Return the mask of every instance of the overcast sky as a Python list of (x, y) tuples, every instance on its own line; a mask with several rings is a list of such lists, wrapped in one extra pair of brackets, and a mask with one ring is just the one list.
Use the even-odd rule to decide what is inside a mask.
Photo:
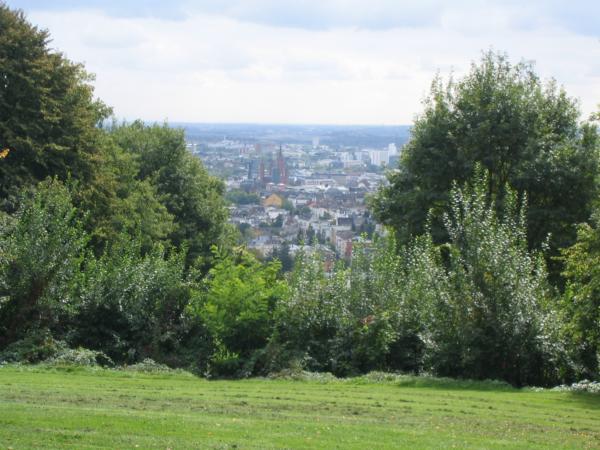
[(174, 0), (7, 0), (9, 6), (23, 9), (31, 22), (50, 31), (53, 41), (51, 45), (96, 74), (96, 94), (112, 107), (119, 118), (195, 122), (310, 123), (337, 124), (410, 124), (421, 109), (421, 102), (436, 72), (460, 75), (468, 71), (470, 62), (479, 58), (482, 50), (493, 49), (506, 52), (514, 63), (522, 59), (536, 61), (537, 72), (544, 78), (554, 77), (573, 96), (579, 98), (584, 116), (598, 109), (600, 101), (600, 1), (528, 0), (485, 1), (317, 0), (216, 0), (196, 1)]

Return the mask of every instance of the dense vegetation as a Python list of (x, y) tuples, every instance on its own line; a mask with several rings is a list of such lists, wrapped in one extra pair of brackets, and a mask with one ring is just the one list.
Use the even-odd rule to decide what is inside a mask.
[[(396, 232), (356, 247), (351, 264), (326, 272), (319, 255), (299, 255), (292, 270), (287, 256), (264, 263), (236, 245), (235, 229), (228, 226), (222, 183), (208, 174), (200, 161), (187, 152), (182, 131), (163, 125), (109, 122), (110, 109), (94, 98), (89, 74), (48, 47), (48, 34), (29, 25), (22, 14), (0, 4), (0, 361), (36, 362), (80, 353), (106, 365), (134, 364), (147, 358), (209, 376), (247, 376), (300, 368), (346, 376), (376, 370), (412, 372), (481, 379), (502, 379), (516, 385), (547, 385), (584, 378), (598, 378), (600, 344), (599, 257), (600, 232), (593, 212), (598, 200), (598, 132), (593, 122), (580, 123), (576, 103), (552, 83), (543, 86), (529, 65), (511, 66), (505, 57), (488, 52), (464, 79), (444, 85), (437, 79), (398, 168), (373, 203), (376, 214)], [(231, 201), (256, 201), (239, 195)]]
[[(539, 248), (543, 242), (549, 245), (548, 256), (558, 256), (558, 249), (573, 245), (576, 237), (576, 224), (589, 220), (594, 203), (598, 196), (598, 135), (596, 127), (590, 122), (580, 123), (577, 103), (552, 81), (543, 83), (535, 73), (530, 63), (511, 64), (505, 55), (489, 52), (484, 54), (478, 65), (474, 63), (469, 74), (460, 80), (451, 79), (446, 83), (439, 77), (433, 81), (431, 91), (424, 104), (424, 110), (415, 122), (411, 139), (403, 151), (400, 168), (389, 177), (390, 184), (380, 194), (373, 205), (379, 219), (393, 227), (399, 238), (404, 241), (423, 232), (428, 223), (437, 244), (449, 239), (442, 218), (451, 201), (450, 194), (453, 181), (463, 183), (471, 177), (476, 164), (480, 164), (489, 171), (487, 193), (499, 197), (496, 206), (502, 208), (501, 196), (506, 183), (528, 198), (527, 235), (530, 248)], [(562, 269), (554, 260), (549, 259), (551, 270), (557, 274)]]

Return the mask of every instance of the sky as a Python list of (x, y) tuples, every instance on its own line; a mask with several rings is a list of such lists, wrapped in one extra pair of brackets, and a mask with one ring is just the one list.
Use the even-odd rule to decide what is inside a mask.
[(10, 7), (23, 9), (31, 23), (51, 31), (51, 47), (63, 52), (71, 60), (84, 63), (88, 71), (95, 74), (96, 95), (113, 108), (116, 117), (133, 120), (192, 122), (340, 124), (410, 124), (422, 109), (422, 102), (435, 75), (460, 77), (469, 71), (470, 64), (488, 49), (506, 53), (512, 62), (534, 61), (537, 73), (544, 79), (555, 78), (571, 96), (579, 99), (584, 119), (600, 106), (600, 0), (440, 1), (354, 0), (5, 0)]

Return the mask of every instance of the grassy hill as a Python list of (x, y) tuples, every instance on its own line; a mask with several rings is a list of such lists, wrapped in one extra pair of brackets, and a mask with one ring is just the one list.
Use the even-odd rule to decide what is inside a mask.
[(361, 448), (600, 448), (600, 395), (561, 392), (517, 390), (495, 383), (458, 382), (412, 377), (395, 378), (391, 381), (374, 381), (375, 376), (342, 381), (317, 379), (310, 381), (273, 380), (255, 379), (239, 381), (208, 381), (183, 373), (143, 373), (112, 370), (5, 366), (0, 368), (0, 447), (17, 449), (38, 448), (229, 448)]

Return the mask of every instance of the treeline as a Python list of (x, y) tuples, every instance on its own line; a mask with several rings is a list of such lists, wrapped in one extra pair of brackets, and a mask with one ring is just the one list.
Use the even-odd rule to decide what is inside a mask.
[(148, 358), (205, 375), (241, 377), (297, 368), (348, 375), (374, 370), (406, 371), (458, 377), (504, 379), (516, 385), (547, 385), (583, 378), (598, 378), (600, 343), (600, 234), (597, 224), (599, 137), (594, 121), (580, 122), (577, 104), (553, 83), (542, 84), (528, 64), (511, 65), (504, 56), (488, 52), (463, 80), (446, 83), (436, 79), (397, 170), (390, 172), (389, 183), (372, 201), (373, 212), (389, 227), (389, 235), (355, 247), (350, 266), (340, 264), (328, 272), (318, 254), (297, 256), (292, 272), (285, 274), (278, 259), (264, 264), (238, 246), (235, 228), (228, 226), (223, 186), (186, 149), (183, 133), (163, 125), (110, 122), (111, 110), (93, 97), (90, 75), (59, 53), (48, 50), (48, 34), (28, 24), (22, 13), (0, 6), (0, 361), (39, 362), (76, 348), (91, 349), (101, 364), (131, 364)]

